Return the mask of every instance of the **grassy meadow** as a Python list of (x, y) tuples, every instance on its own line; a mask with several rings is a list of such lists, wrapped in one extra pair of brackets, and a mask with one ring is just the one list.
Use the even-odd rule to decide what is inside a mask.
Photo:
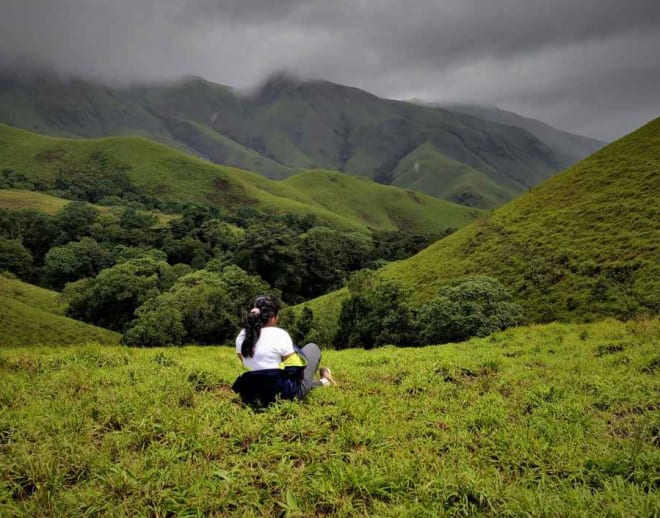
[(242, 370), (231, 347), (136, 349), (89, 344), (81, 347), (0, 347), (0, 516), (469, 516), (657, 516), (660, 512), (660, 377), (660, 320), (622, 322), (610, 320), (595, 324), (554, 324), (515, 329), (463, 343), (414, 349), (392, 348), (325, 352), (323, 364), (332, 367), (339, 386), (314, 390), (304, 403), (282, 402), (260, 413), (240, 405), (229, 386)]

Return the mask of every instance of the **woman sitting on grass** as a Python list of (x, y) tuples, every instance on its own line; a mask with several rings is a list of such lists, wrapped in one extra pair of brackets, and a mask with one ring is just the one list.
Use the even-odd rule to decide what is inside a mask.
[(284, 399), (303, 399), (314, 387), (334, 384), (330, 369), (321, 368), (321, 377), (318, 381), (313, 379), (321, 358), (321, 352), (318, 346), (312, 343), (306, 345), (301, 349), (296, 349), (289, 334), (283, 329), (277, 327), (280, 306), (277, 300), (268, 296), (256, 297), (255, 304), (243, 320), (244, 327), (236, 338), (236, 350), (239, 358), (248, 370), (237, 379), (232, 388), (240, 395), (242, 400), (250, 405), (265, 406), (275, 401), (277, 397)]

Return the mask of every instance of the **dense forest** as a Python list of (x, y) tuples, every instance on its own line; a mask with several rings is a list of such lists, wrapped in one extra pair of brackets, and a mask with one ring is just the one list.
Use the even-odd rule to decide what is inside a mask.
[[(353, 272), (365, 269), (373, 270), (389, 262), (409, 257), (440, 236), (416, 234), (399, 231), (373, 231), (369, 233), (341, 230), (321, 225), (313, 216), (275, 215), (247, 207), (229, 215), (215, 206), (199, 203), (164, 202), (132, 184), (121, 169), (99, 176), (94, 170), (82, 169), (57, 175), (54, 186), (37, 185), (16, 170), (6, 169), (0, 173), (0, 188), (38, 190), (71, 201), (52, 216), (38, 209), (0, 209), (0, 269), (28, 282), (62, 292), (68, 304), (67, 316), (123, 333), (126, 344), (147, 345), (194, 343), (223, 343), (236, 332), (242, 311), (257, 293), (272, 292), (288, 304), (300, 303), (341, 287)], [(299, 324), (292, 323), (300, 339), (304, 339), (305, 318)], [(346, 341), (338, 338), (338, 346)]]

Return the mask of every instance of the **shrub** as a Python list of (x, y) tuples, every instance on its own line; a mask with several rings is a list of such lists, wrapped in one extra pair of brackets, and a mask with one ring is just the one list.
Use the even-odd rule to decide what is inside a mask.
[(0, 271), (8, 271), (22, 278), (27, 278), (30, 272), (33, 258), (31, 254), (23, 245), (19, 240), (0, 237)]
[(470, 277), (454, 280), (440, 289), (437, 297), (421, 308), (417, 314), (419, 338), (425, 344), (461, 341), (476, 336), (485, 336), (496, 331), (521, 324), (523, 320), (521, 307), (512, 301), (509, 294), (501, 283), (495, 279), (487, 277)]

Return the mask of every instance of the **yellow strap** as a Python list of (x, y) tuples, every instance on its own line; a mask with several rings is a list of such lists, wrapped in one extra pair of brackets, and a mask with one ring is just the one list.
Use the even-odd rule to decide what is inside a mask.
[(284, 360), (280, 364), (280, 368), (283, 369), (286, 367), (294, 366), (295, 367), (303, 367), (307, 365), (306, 359), (301, 355), (296, 352)]

